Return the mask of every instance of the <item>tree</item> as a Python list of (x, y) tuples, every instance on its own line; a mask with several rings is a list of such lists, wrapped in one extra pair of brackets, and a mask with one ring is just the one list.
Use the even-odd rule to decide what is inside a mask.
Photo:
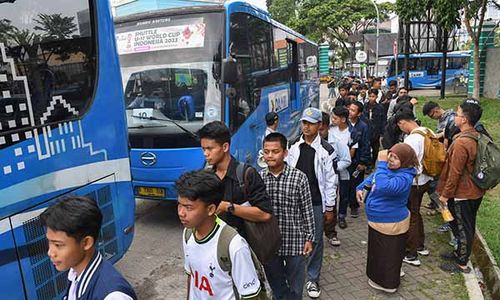
[[(472, 41), (473, 48), (474, 79), (473, 84), (473, 97), (479, 100), (480, 94), (480, 57), (479, 59), (480, 51), (480, 44), (479, 42), (482, 29), (487, 8), (488, 0), (469, 0), (465, 2), (463, 7), (464, 15), (464, 23), (466, 27), (468, 33)], [(475, 27), (471, 26), (474, 22)]]
[[(375, 8), (370, 0), (305, 0), (301, 1), (285, 0), (273, 0), (270, 10), (273, 17), (278, 20), (318, 42), (326, 41), (335, 47), (343, 49), (337, 53), (351, 53), (355, 43), (348, 40), (350, 36), (362, 34), (369, 28), (375, 26), (376, 16), (376, 12)], [(378, 5), (381, 12), (381, 20), (387, 17), (389, 11), (393, 10), (393, 5), (389, 3), (385, 3)], [(293, 14), (294, 10), (289, 7), (294, 7), (297, 12)]]
[(35, 30), (43, 32), (42, 37), (46, 40), (59, 40), (71, 38), (71, 34), (77, 30), (77, 26), (74, 22), (74, 17), (63, 17), (62, 14), (46, 14), (40, 13), (34, 21), (39, 25), (34, 27), (34, 31)]
[(295, 0), (273, 0), (272, 3), (268, 4), (268, 8), (269, 12), (275, 20), (288, 26), (293, 25), (294, 21), (296, 17), (297, 7)]
[(461, 22), (460, 15), (460, 7), (462, 4), (463, 0), (435, 0), (432, 7), (435, 23), (442, 28), (444, 32), (443, 39), (442, 47), (443, 55), (443, 59), (441, 62), (441, 90), (440, 97), (442, 100), (445, 96), (446, 76), (446, 64), (447, 56), (448, 36), (455, 28), (459, 27)]

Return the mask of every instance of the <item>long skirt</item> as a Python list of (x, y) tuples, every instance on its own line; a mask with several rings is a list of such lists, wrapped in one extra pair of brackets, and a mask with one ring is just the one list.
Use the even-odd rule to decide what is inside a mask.
[(407, 237), (407, 232), (399, 235), (389, 235), (383, 234), (374, 229), (369, 226), (368, 242), (367, 273), (368, 278), (382, 287), (389, 289), (397, 288), (400, 284), (400, 272), (403, 259), (405, 255), (405, 248)]

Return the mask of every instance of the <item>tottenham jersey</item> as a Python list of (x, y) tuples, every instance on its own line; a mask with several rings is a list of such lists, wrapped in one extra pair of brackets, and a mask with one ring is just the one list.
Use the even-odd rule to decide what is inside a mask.
[(183, 243), (185, 263), (184, 267), (187, 274), (191, 276), (190, 291), (190, 299), (194, 300), (205, 299), (230, 300), (236, 299), (233, 288), (233, 282), (239, 294), (243, 298), (249, 298), (254, 297), (260, 292), (260, 284), (252, 261), (248, 243), (240, 235), (236, 235), (231, 241), (229, 247), (229, 253), (232, 264), (232, 269), (231, 274), (222, 270), (218, 263), (217, 252), (217, 245), (220, 233), (222, 228), (228, 225), (217, 217), (215, 226), (209, 234), (202, 240), (196, 240), (194, 232), (186, 243), (183, 238)]

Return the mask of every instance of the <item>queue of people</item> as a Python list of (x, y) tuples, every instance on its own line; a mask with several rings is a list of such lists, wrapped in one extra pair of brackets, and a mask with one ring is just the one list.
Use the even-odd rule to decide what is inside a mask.
[[(367, 101), (363, 103), (356, 98), (348, 99), (350, 86), (342, 86), (338, 103), (327, 113), (311, 107), (304, 109), (301, 118), (301, 136), (290, 142), (279, 130), (279, 116), (275, 113), (266, 114), (265, 120), (267, 127), (262, 146), (262, 155), (267, 167), (260, 170), (240, 162), (230, 154), (231, 134), (225, 123), (215, 121), (205, 125), (197, 132), (208, 168), (186, 173), (176, 181), (179, 219), (185, 227), (182, 240), (188, 299), (302, 299), (303, 289), (313, 299), (321, 296), (320, 278), (326, 237), (328, 244), (337, 247), (341, 245), (336, 227), (344, 230), (348, 227), (347, 212), (349, 206), (351, 220), (359, 217), (359, 207), (364, 207), (368, 223), (368, 252), (366, 266), (367, 283), (373, 288), (389, 293), (396, 292), (400, 284), (403, 263), (416, 267), (421, 265), (420, 256), (430, 255), (425, 245), (424, 226), (420, 212), (423, 196), (429, 189), (434, 208), (448, 207), (454, 219), (448, 223), (458, 244), (455, 250), (441, 255), (448, 262), (440, 266), (444, 272), (470, 272), (469, 261), (474, 237), (476, 216), (485, 192), (471, 177), (478, 153), (478, 137), (488, 136), (480, 121), (482, 110), (478, 100), (466, 99), (455, 112), (442, 110), (435, 102), (424, 104), (423, 114), (439, 121), (437, 133), (420, 125), (415, 116), (413, 103), (391, 83), (389, 92), (384, 96), (376, 86), (379, 82), (375, 78), (372, 87), (366, 90)], [(67, 299), (137, 299), (131, 285), (95, 250), (102, 219), (97, 204), (91, 199), (74, 197), (63, 200), (46, 210), (40, 217), (47, 230), (48, 254), (59, 272), (69, 270)], [(431, 170), (429, 152), (447, 149), (443, 161), (436, 161), (439, 171)], [(398, 104), (397, 97), (402, 105), (393, 110), (393, 116), (386, 118), (393, 100)], [(392, 141), (383, 143), (389, 129)], [(442, 145), (432, 144), (430, 139), (442, 140)], [(69, 250), (62, 251), (60, 245), (65, 245)]]

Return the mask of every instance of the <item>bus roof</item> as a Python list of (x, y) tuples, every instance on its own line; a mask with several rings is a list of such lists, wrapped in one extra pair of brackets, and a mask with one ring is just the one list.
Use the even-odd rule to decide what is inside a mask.
[(221, 10), (225, 8), (229, 13), (236, 12), (244, 12), (250, 14), (266, 21), (277, 27), (294, 35), (298, 38), (308, 42), (317, 46), (315, 42), (311, 41), (301, 34), (282, 24), (272, 19), (268, 12), (247, 2), (239, 0), (180, 0), (154, 1), (142, 0), (116, 7), (116, 14), (115, 23), (120, 23), (147, 18), (154, 17), (166, 13), (170, 14), (173, 13), (183, 14)]
[[(441, 52), (428, 52), (424, 53), (414, 53), (409, 55), (410, 58), (439, 58), (443, 57), (443, 53)], [(449, 52), (447, 53), (447, 57), (470, 57), (471, 53), (470, 49), (465, 51), (455, 51)], [(383, 56), (385, 57), (380, 57), (380, 59), (391, 59), (395, 57), (393, 56)], [(398, 58), (404, 58), (405, 56), (404, 54), (400, 54), (399, 53)]]

